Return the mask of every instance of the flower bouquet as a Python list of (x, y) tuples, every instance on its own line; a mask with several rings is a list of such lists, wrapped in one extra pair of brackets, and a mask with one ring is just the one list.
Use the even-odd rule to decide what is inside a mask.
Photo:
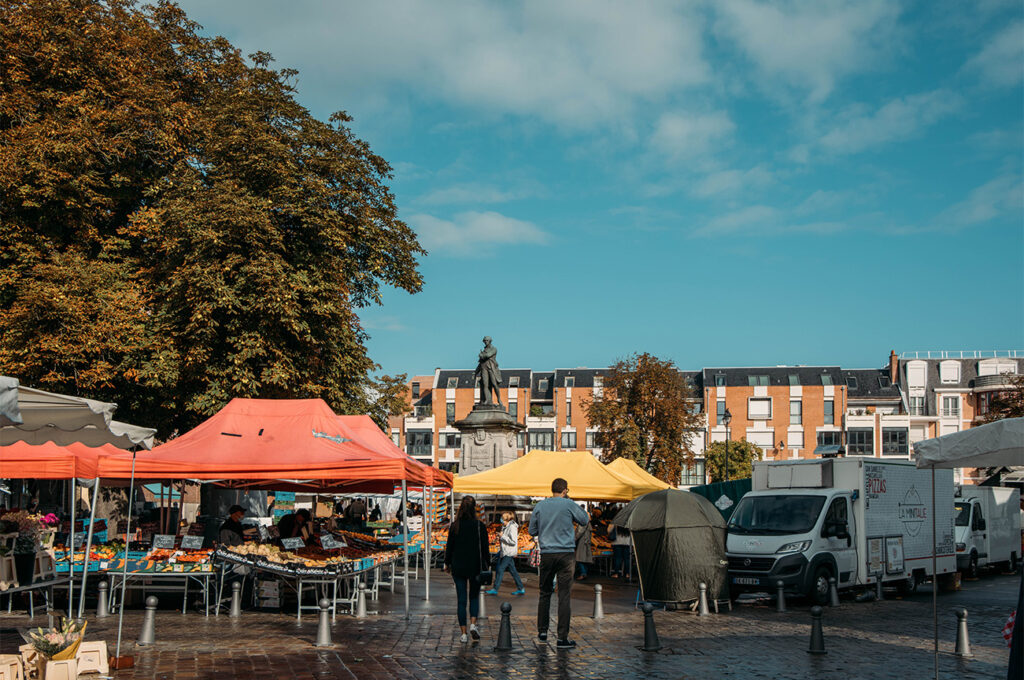
[[(29, 631), (28, 636), (31, 643), (39, 658), (38, 663), (40, 667), (44, 667), (47, 661), (61, 661), (75, 658), (83, 638), (87, 622), (78, 623), (70, 619), (66, 619), (60, 628), (39, 628)], [(42, 678), (43, 674), (38, 675)]]

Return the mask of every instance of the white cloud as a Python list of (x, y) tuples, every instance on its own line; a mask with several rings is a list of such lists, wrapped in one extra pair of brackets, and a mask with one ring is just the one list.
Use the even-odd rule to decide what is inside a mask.
[(727, 113), (719, 111), (707, 114), (664, 113), (658, 120), (649, 142), (650, 147), (655, 151), (672, 159), (690, 158), (708, 153), (714, 145), (722, 142), (730, 136), (735, 127)]
[(1010, 173), (995, 178), (971, 191), (966, 199), (947, 208), (935, 221), (940, 226), (949, 226), (955, 228), (962, 228), (984, 223), (1003, 216), (1016, 216), (1019, 225), (1020, 217), (1024, 212), (1024, 183), (1020, 174)]
[(719, 15), (715, 28), (718, 33), (731, 39), (745, 52), (763, 73), (799, 90), (806, 90), (811, 100), (819, 101), (828, 96), (840, 77), (871, 67), (889, 47), (898, 12), (897, 4), (886, 0), (812, 0), (808, 2), (784, 2), (771, 5), (754, 0), (721, 0), (713, 4)]
[(432, 253), (460, 256), (489, 255), (498, 245), (541, 244), (548, 242), (549, 235), (532, 223), (508, 217), (492, 211), (482, 212), (468, 211), (457, 214), (451, 221), (424, 214), (416, 214), (409, 217), (407, 221), (415, 230), (427, 250)]
[(389, 315), (384, 315), (371, 318), (366, 318), (362, 319), (364, 327), (370, 330), (377, 330), (393, 332), (398, 332), (406, 330), (406, 327), (397, 316)]
[(917, 134), (924, 128), (960, 108), (963, 99), (949, 90), (940, 89), (930, 92), (906, 96), (892, 100), (874, 112), (866, 115), (852, 115), (819, 139), (820, 145), (828, 150), (840, 153), (854, 153), (895, 141), (899, 141)]
[(715, 217), (691, 233), (694, 237), (710, 237), (723, 236), (741, 233), (762, 236), (775, 236), (785, 234), (831, 234), (846, 229), (846, 224), (840, 222), (828, 221), (802, 222), (793, 220), (777, 208), (759, 204), (743, 208)]
[(965, 64), (964, 72), (979, 77), (988, 84), (999, 87), (1018, 87), (1024, 78), (1024, 22), (1016, 21), (1011, 23), (1000, 32), (976, 55)]
[(709, 174), (695, 184), (692, 191), (694, 195), (701, 197), (709, 197), (725, 193), (735, 193), (741, 190), (756, 187), (762, 187), (772, 182), (772, 173), (761, 164), (747, 170), (740, 170), (732, 169), (716, 171)]
[(524, 196), (524, 192), (509, 191), (496, 187), (473, 183), (464, 183), (432, 190), (417, 199), (417, 202), (430, 205), (477, 203), (500, 203), (518, 199)]

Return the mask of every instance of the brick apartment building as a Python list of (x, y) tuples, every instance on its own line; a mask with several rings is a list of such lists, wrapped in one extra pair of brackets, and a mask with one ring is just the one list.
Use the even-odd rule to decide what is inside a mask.
[[(697, 464), (682, 474), (681, 487), (704, 483), (703, 453), (708, 443), (726, 440), (727, 430), (722, 418), (727, 409), (732, 417), (728, 430), (730, 440), (745, 439), (761, 447), (769, 459), (813, 458), (841, 446), (847, 454), (891, 458), (909, 458), (913, 442), (970, 427), (985, 411), (993, 395), (1008, 386), (1009, 375), (1024, 372), (1024, 351), (1000, 352), (928, 352), (890, 353), (887, 367), (851, 370), (835, 366), (724, 367), (682, 372), (697, 397), (692, 408), (703, 416), (704, 425), (691, 442)], [(579, 368), (542, 371), (502, 368), (501, 395), (507, 410), (526, 428), (517, 441), (520, 455), (532, 449), (601, 452), (595, 441), (596, 429), (587, 421), (585, 403), (602, 395), (606, 368)], [(462, 438), (453, 423), (466, 417), (480, 396), (473, 370), (438, 369), (431, 375), (414, 376), (408, 383), (412, 412), (390, 418), (392, 440), (414, 458), (457, 472)]]

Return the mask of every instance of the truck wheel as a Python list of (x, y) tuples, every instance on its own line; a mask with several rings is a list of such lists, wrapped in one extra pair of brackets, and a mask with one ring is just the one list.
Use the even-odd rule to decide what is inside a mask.
[(918, 576), (914, 571), (907, 574), (906, 578), (897, 583), (897, 591), (899, 595), (906, 596), (915, 593), (919, 584)]
[(973, 579), (977, 579), (979, 572), (978, 563), (978, 559), (977, 554), (972, 552), (966, 572), (967, 577)]
[(1010, 572), (1015, 573), (1018, 571), (1019, 564), (1016, 552), (1011, 553), (1010, 559), (1008, 563), (1008, 567)]
[(831, 569), (825, 565), (820, 565), (815, 569), (813, 578), (810, 584), (810, 588), (807, 595), (816, 605), (826, 605), (829, 601), (829, 579), (832, 575)]

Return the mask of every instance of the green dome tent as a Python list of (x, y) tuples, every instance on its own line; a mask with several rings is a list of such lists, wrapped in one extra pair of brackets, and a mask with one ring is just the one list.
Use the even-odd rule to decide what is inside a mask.
[(698, 599), (698, 583), (707, 583), (709, 598), (718, 598), (728, 591), (725, 549), (726, 523), (721, 514), (709, 500), (697, 494), (674, 489), (651, 492), (634, 500), (618, 513), (612, 523), (630, 530), (639, 572), (643, 599), (664, 602), (678, 602)]

